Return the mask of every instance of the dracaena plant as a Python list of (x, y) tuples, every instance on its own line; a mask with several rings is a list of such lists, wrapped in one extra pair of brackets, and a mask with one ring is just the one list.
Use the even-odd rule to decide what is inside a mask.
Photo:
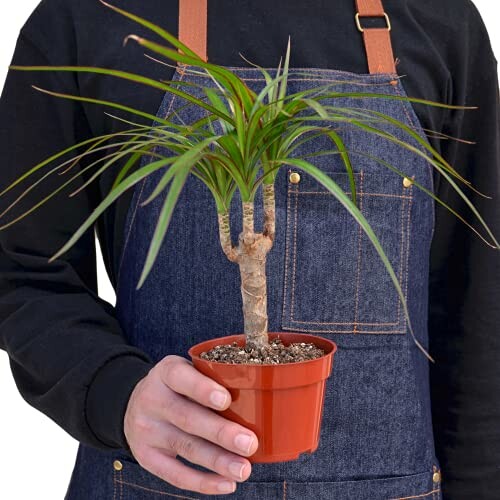
[[(492, 243), (488, 241), (449, 206), (414, 180), (413, 184), (447, 208), (489, 245), (500, 248), (496, 239), (478, 212), (454, 179), (475, 190), (431, 145), (405, 124), (385, 114), (370, 109), (327, 105), (324, 100), (348, 97), (358, 99), (368, 98), (397, 99), (446, 108), (464, 108), (420, 99), (373, 93), (341, 93), (332, 91), (330, 84), (291, 94), (287, 93), (290, 50), (289, 40), (283, 67), (280, 62), (274, 79), (264, 68), (256, 65), (264, 75), (266, 84), (259, 93), (254, 92), (235, 74), (225, 67), (206, 62), (168, 31), (131, 13), (102, 2), (108, 7), (157, 34), (174, 48), (134, 35), (127, 37), (152, 52), (186, 67), (186, 71), (208, 75), (215, 85), (200, 87), (206, 99), (200, 99), (183, 90), (182, 86), (196, 84), (179, 81), (158, 81), (135, 74), (105, 68), (70, 66), (11, 66), (13, 70), (86, 72), (112, 76), (175, 94), (187, 100), (188, 104), (202, 107), (206, 115), (194, 123), (180, 125), (119, 103), (72, 95), (36, 88), (57, 97), (82, 101), (131, 113), (147, 124), (128, 122), (129, 130), (92, 138), (59, 152), (32, 168), (1, 192), (1, 196), (42, 168), (53, 165), (38, 181), (26, 189), (1, 215), (6, 213), (38, 183), (56, 172), (67, 172), (82, 158), (100, 151), (112, 151), (87, 166), (26, 212), (0, 228), (6, 228), (41, 205), (87, 170), (97, 170), (73, 195), (83, 189), (107, 169), (122, 160), (123, 164), (109, 193), (67, 242), (48, 261), (52, 261), (66, 252), (119, 196), (152, 173), (161, 170), (163, 174), (152, 193), (141, 205), (146, 205), (164, 192), (165, 196), (137, 289), (142, 286), (155, 261), (186, 179), (191, 175), (198, 177), (212, 193), (218, 216), (221, 247), (227, 258), (238, 265), (240, 270), (245, 334), (247, 342), (259, 347), (268, 343), (268, 330), (265, 256), (272, 249), (275, 232), (275, 206), (274, 183), (279, 169), (287, 165), (303, 170), (329, 191), (361, 226), (383, 261), (401, 300), (411, 335), (420, 349), (432, 360), (413, 333), (405, 299), (396, 275), (376, 235), (357, 206), (355, 180), (349, 152), (334, 126), (347, 124), (395, 143), (422, 157), (441, 173), (465, 201), (485, 229)], [(298, 146), (319, 136), (326, 135), (334, 148), (309, 155), (340, 155), (350, 180), (350, 197), (325, 173), (304, 156), (292, 155)], [(242, 229), (237, 244), (231, 240), (229, 209), (236, 190), (240, 194), (243, 214)], [(262, 233), (254, 228), (254, 201), (258, 189), (263, 189), (264, 221)], [(408, 142), (400, 139), (382, 127), (389, 124), (408, 136)], [(370, 157), (402, 177), (406, 174), (382, 159)], [(64, 155), (86, 146), (85, 151), (55, 165)], [(213, 122), (219, 123), (222, 134), (215, 133)], [(140, 165), (142, 156), (148, 156), (150, 161)], [(417, 147), (410, 142), (415, 141), (422, 147)], [(168, 151), (168, 157), (159, 151)]]

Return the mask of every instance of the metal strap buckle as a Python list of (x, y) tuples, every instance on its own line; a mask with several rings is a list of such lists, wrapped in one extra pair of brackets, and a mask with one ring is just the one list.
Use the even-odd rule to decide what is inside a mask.
[[(358, 11), (355, 16), (356, 24), (357, 28), (360, 32), (364, 32), (364, 28), (362, 28), (360, 21), (360, 14)], [(391, 32), (391, 24), (389, 16), (384, 11), (383, 17), (385, 18), (387, 26), (387, 30)], [(365, 17), (378, 17), (376, 16), (362, 16)]]

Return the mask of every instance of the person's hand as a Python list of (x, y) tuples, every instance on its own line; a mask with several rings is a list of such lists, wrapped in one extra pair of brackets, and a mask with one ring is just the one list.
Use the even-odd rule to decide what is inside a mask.
[[(133, 456), (144, 469), (179, 488), (206, 494), (222, 494), (235, 492), (237, 482), (245, 481), (251, 473), (251, 463), (245, 458), (256, 452), (258, 445), (257, 436), (252, 431), (217, 414), (212, 409), (222, 410), (230, 407), (231, 395), (226, 389), (194, 368), (191, 362), (182, 357), (170, 355), (164, 358), (149, 371), (148, 375), (138, 382), (131, 394), (124, 417), (124, 433)], [(177, 455), (215, 472), (202, 472), (187, 466), (176, 459)]]

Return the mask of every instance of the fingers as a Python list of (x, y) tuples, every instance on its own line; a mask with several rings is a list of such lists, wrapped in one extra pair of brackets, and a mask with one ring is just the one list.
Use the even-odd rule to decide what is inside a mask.
[(198, 492), (204, 494), (228, 494), (234, 492), (236, 488), (236, 483), (215, 473), (202, 472), (191, 468), (185, 465), (176, 459), (156, 448), (149, 448), (147, 454), (143, 459), (141, 465), (153, 474), (159, 477), (177, 488)]
[(202, 466), (219, 474), (231, 480), (235, 480), (239, 482), (244, 481), (248, 478), (251, 472), (251, 463), (246, 459), (238, 455), (230, 453), (224, 449), (201, 438), (193, 435), (188, 434), (169, 424), (165, 424), (157, 431), (155, 442), (152, 446), (168, 451), (173, 452), (174, 456), (179, 455), (193, 463)]
[[(152, 473), (179, 488), (206, 494), (218, 494), (233, 493), (237, 483), (247, 480), (251, 472), (251, 463), (244, 457), (252, 455), (257, 450), (258, 440), (256, 434), (243, 426), (229, 420), (213, 410), (228, 408), (231, 402), (230, 393), (224, 387), (197, 371), (187, 359), (177, 356), (167, 356), (154, 367), (144, 379), (138, 382), (131, 395), (124, 418), (124, 431), (132, 452), (140, 464)], [(202, 472), (188, 466), (176, 459), (178, 455), (213, 472)]]
[(223, 410), (229, 407), (231, 400), (231, 396), (228, 390), (208, 377), (207, 377), (194, 368), (186, 359), (179, 356), (169, 356), (161, 362), (160, 374), (164, 384), (174, 391), (190, 398), (202, 405), (208, 407), (218, 410)]
[[(161, 365), (160, 375), (164, 384), (176, 393), (166, 406), (162, 408), (164, 418), (185, 432), (201, 437), (226, 449), (244, 456), (254, 454), (258, 446), (257, 436), (251, 431), (240, 425), (230, 421), (204, 407), (215, 408), (214, 402), (220, 394), (224, 394), (224, 409), (230, 404), (230, 395), (227, 390), (195, 369), (186, 359), (176, 356), (169, 356)], [(179, 395), (180, 394), (189, 397), (194, 403)]]
[(165, 420), (187, 433), (203, 438), (228, 450), (243, 456), (250, 456), (257, 450), (258, 444), (257, 436), (250, 430), (236, 423), (226, 419), (216, 413), (193, 402), (177, 394), (170, 400), (170, 404), (164, 408), (165, 415), (164, 416)]

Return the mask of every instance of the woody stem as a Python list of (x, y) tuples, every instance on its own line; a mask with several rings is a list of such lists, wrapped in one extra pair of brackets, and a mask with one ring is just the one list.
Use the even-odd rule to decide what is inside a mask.
[(264, 225), (263, 234), (269, 238), (273, 243), (275, 235), (275, 193), (274, 184), (263, 184), (263, 194), (264, 216)]
[(233, 262), (237, 262), (238, 257), (237, 250), (233, 244), (231, 238), (229, 213), (219, 213), (218, 215), (219, 235), (221, 246), (225, 254), (229, 260)]
[(271, 241), (266, 236), (254, 232), (254, 202), (243, 202), (243, 230), (240, 235), (238, 249), (239, 257), (238, 261), (240, 269), (242, 298), (243, 304), (244, 328), (247, 343), (256, 347), (268, 344), (267, 286), (266, 271), (266, 256), (272, 245)]
[[(254, 202), (243, 202), (243, 229), (239, 236), (239, 246), (234, 246), (231, 239), (229, 213), (218, 214), (220, 244), (228, 259), (239, 264), (241, 283), (242, 305), (244, 321), (244, 330), (247, 345), (251, 345), (256, 347), (268, 345), (267, 285), (266, 268), (266, 257), (273, 244), (270, 235), (274, 233), (274, 223), (268, 216), (267, 234), (256, 233), (254, 227)], [(274, 208), (267, 210), (270, 215), (274, 213)]]

